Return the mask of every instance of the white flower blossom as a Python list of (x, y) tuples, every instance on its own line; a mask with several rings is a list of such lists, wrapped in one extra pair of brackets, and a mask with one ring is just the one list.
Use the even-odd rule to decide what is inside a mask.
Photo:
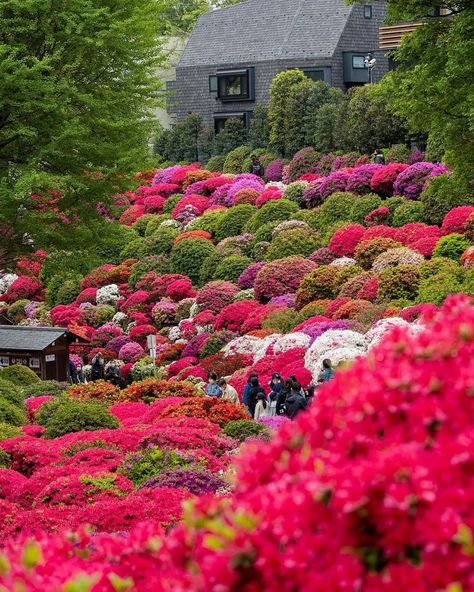
[(174, 342), (178, 341), (181, 337), (181, 331), (179, 327), (175, 326), (170, 328), (169, 332), (168, 337), (170, 341)]
[(18, 275), (12, 273), (8, 273), (3, 275), (0, 277), (0, 295), (4, 294), (15, 280), (18, 279)]
[(115, 284), (111, 284), (102, 287), (97, 290), (97, 294), (96, 299), (98, 305), (109, 305), (115, 307), (120, 296), (119, 291), (119, 287)]
[(304, 333), (298, 332), (294, 332), (282, 336), (275, 341), (273, 345), (273, 350), (274, 354), (277, 354), (285, 352), (291, 349), (300, 348), (308, 348), (310, 343), (310, 336)]
[(354, 265), (356, 264), (356, 260), (352, 258), (348, 257), (342, 257), (337, 259), (336, 259), (329, 264), (329, 265), (337, 267), (341, 267)]

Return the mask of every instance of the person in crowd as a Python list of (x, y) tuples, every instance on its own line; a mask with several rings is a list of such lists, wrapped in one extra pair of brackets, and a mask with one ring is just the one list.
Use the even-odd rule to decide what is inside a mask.
[(318, 387), (313, 383), (311, 383), (308, 387), (306, 393), (306, 399), (308, 406), (312, 403)]
[(244, 388), (243, 395), (243, 403), (247, 408), (251, 416), (252, 414), (249, 404), (250, 402), (249, 396), (251, 388), (252, 388), (251, 381), (254, 377), (258, 379), (257, 374), (253, 373), (251, 373), (248, 379), (248, 381)]
[(217, 374), (213, 372), (209, 374), (208, 383), (206, 387), (206, 396), (212, 397), (221, 398), (223, 393), (221, 388), (217, 382)]
[(286, 416), (290, 419), (295, 419), (300, 412), (304, 411), (307, 407), (307, 402), (305, 397), (301, 391), (301, 386), (296, 382), (291, 381), (291, 389), (289, 394), (286, 398), (285, 404), (286, 412)]
[(116, 386), (120, 386), (121, 382), (121, 375), (120, 370), (115, 361), (116, 360), (112, 360), (109, 364), (105, 372), (105, 380)]
[(295, 375), (291, 375), (290, 377), (289, 375), (289, 380), (291, 380), (293, 384), (293, 386), (298, 385), (300, 389), (302, 396), (306, 396), (306, 394), (303, 388), (299, 384), (297, 379)]
[(87, 384), (87, 379), (85, 373), (83, 369), (83, 365), (80, 363), (78, 363), (76, 368), (77, 376), (77, 382), (80, 384)]
[(323, 382), (328, 382), (333, 379), (335, 373), (330, 359), (324, 359), (323, 362), (323, 370), (320, 376), (322, 380), (320, 381)]
[(261, 178), (263, 178), (265, 173), (264, 168), (260, 160), (256, 155), (252, 155), (251, 160), (250, 170), (249, 172)]
[(217, 382), (222, 391), (222, 400), (227, 401), (233, 403), (237, 405), (240, 404), (239, 398), (238, 394), (236, 390), (232, 385), (228, 384), (224, 378), (222, 378)]
[(282, 389), (278, 395), (277, 399), (276, 414), (279, 415), (286, 415), (286, 399), (290, 394), (292, 387), (292, 380), (288, 378), (283, 383)]
[(78, 382), (78, 377), (76, 367), (71, 359), (69, 359), (68, 365), (69, 375), (69, 379), (72, 385), (73, 384), (77, 384)]
[(257, 420), (261, 417), (265, 417), (268, 416), (269, 405), (266, 399), (265, 395), (266, 394), (262, 391), (257, 394), (257, 401), (254, 414), (254, 419)]
[(94, 357), (92, 361), (91, 376), (92, 381), (100, 380), (104, 378), (104, 359), (101, 353), (99, 351)]
[(249, 403), (248, 405), (251, 416), (255, 418), (255, 411), (257, 404), (258, 396), (261, 392), (265, 396), (264, 390), (263, 389), (259, 382), (258, 377), (254, 376), (256, 377), (251, 378), (250, 382), (251, 386), (248, 397), (249, 397)]
[(274, 373), (268, 385), (270, 389), (269, 397), (269, 401), (268, 416), (275, 416), (277, 413), (277, 402), (279, 393), (282, 391), (283, 386), (283, 382), (281, 377), (279, 373)]
[(385, 157), (381, 149), (376, 149), (374, 155), (374, 163), (376, 164), (380, 164), (385, 165), (386, 162)]

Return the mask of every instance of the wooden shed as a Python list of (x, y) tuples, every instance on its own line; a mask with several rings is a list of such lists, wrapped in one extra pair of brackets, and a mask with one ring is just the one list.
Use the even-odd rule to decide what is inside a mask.
[(69, 345), (73, 342), (78, 343), (82, 341), (80, 337), (72, 334), (65, 328), (48, 327), (0, 326), (0, 368), (18, 364), (27, 366), (37, 374), (42, 380), (55, 380), (63, 382), (68, 380)]

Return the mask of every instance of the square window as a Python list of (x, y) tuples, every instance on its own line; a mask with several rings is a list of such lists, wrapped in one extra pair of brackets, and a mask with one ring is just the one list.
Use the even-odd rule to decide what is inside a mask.
[(372, 6), (370, 5), (364, 5), (364, 18), (368, 19), (372, 19)]
[(353, 69), (364, 69), (366, 68), (365, 61), (365, 56), (353, 56), (352, 59), (352, 65)]
[(209, 92), (218, 92), (218, 77), (214, 75), (213, 76), (209, 76)]
[(324, 70), (320, 69), (315, 69), (313, 70), (304, 70), (304, 72), (305, 76), (314, 81), (325, 81)]
[(254, 100), (254, 85), (253, 68), (246, 68), (248, 69), (223, 72), (217, 72), (217, 95), (219, 100), (226, 102), (233, 102)]

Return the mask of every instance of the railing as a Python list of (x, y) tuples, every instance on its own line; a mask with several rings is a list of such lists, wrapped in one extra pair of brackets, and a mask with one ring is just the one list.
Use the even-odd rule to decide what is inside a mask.
[(408, 34), (413, 32), (418, 28), (423, 25), (423, 22), (406, 22), (390, 26), (384, 26), (379, 29), (379, 48), (382, 50), (391, 50), (400, 47), (403, 37)]

